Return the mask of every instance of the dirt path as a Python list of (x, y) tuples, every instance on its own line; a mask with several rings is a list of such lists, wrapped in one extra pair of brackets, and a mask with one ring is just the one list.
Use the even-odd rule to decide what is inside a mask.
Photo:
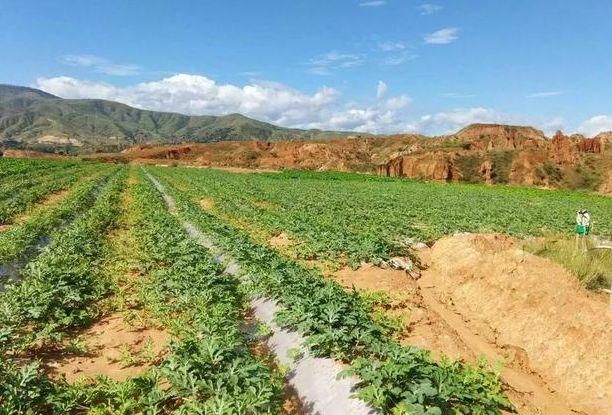
[(370, 292), (385, 292), (391, 294), (393, 299), (386, 309), (387, 314), (404, 320), (405, 326), (399, 340), (404, 344), (414, 345), (431, 351), (436, 358), (447, 356), (453, 359), (461, 359), (475, 364), (481, 356), (494, 365), (504, 362), (510, 362), (504, 365), (502, 376), (507, 395), (521, 414), (572, 414), (571, 408), (561, 399), (553, 394), (539, 377), (526, 368), (513, 368), (525, 357), (520, 349), (511, 350), (500, 348), (488, 340), (485, 333), (492, 331), (484, 327), (469, 327), (461, 315), (449, 309), (438, 299), (431, 286), (409, 278), (404, 271), (381, 269), (370, 264), (363, 264), (359, 269), (354, 271), (347, 267), (332, 275), (346, 288), (355, 287)]
[(354, 286), (369, 291), (385, 291), (392, 294), (393, 300), (387, 307), (387, 313), (406, 319), (401, 341), (432, 350), (435, 356), (443, 354), (473, 362), (481, 355), (493, 363), (503, 363), (502, 378), (507, 388), (507, 393), (521, 414), (612, 414), (610, 395), (612, 388), (612, 333), (605, 300), (582, 289), (574, 277), (561, 267), (547, 260), (522, 252), (512, 239), (495, 235), (460, 235), (439, 240), (433, 248), (419, 251), (421, 258), (429, 267), (418, 281), (408, 278), (405, 272), (379, 268), (365, 263), (359, 270), (342, 269), (332, 276), (346, 287)]

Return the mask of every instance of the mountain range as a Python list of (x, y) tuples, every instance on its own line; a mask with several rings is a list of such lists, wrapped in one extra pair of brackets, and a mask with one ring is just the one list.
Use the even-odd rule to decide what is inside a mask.
[(490, 124), (473, 124), (451, 135), (436, 137), (417, 135), (375, 136), (365, 134), (284, 128), (236, 114), (220, 116), (189, 116), (180, 114), (142, 110), (112, 101), (93, 99), (64, 99), (36, 89), (0, 84), (0, 139), (7, 155), (28, 154), (42, 156), (40, 152), (73, 155), (89, 155), (102, 161), (164, 163), (193, 165), (272, 169), (345, 170), (450, 182), (529, 185), (596, 190), (608, 194), (612, 193), (612, 133), (602, 133), (592, 139), (576, 134), (567, 137), (560, 131), (551, 140), (541, 131), (531, 127)]
[(0, 139), (5, 148), (33, 150), (69, 154), (76, 154), (118, 151), (141, 144), (173, 144), (189, 142), (199, 143), (232, 140), (264, 140), (269, 141), (302, 139), (307, 140), (338, 138), (348, 136), (355, 133), (284, 128), (236, 114), (217, 116), (191, 116), (175, 113), (143, 110), (113, 101), (94, 99), (64, 99), (34, 88), (0, 84)]

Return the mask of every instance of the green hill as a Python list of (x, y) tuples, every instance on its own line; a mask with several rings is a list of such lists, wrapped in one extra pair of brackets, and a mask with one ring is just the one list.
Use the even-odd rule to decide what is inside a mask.
[(236, 114), (221, 116), (189, 116), (180, 114), (142, 110), (112, 101), (93, 99), (64, 99), (33, 88), (0, 84), (0, 139), (6, 148), (27, 149), (50, 152), (60, 152), (69, 154), (118, 151), (139, 144), (162, 144), (188, 142), (206, 142), (230, 140), (272, 140), (325, 139), (349, 135), (350, 133), (331, 132), (318, 130), (304, 130), (283, 128)]

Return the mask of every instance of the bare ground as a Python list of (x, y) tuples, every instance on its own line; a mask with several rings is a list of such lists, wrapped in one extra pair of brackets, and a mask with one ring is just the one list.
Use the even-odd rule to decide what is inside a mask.
[(435, 356), (445, 355), (474, 362), (482, 355), (492, 363), (503, 363), (502, 378), (510, 398), (522, 414), (568, 414), (573, 413), (612, 414), (612, 347), (612, 329), (605, 299), (582, 288), (570, 273), (553, 262), (521, 251), (513, 239), (497, 235), (459, 235), (441, 239), (432, 248), (419, 251), (422, 261), (430, 266), (416, 282), (402, 271), (382, 269), (366, 263), (356, 271), (346, 268), (334, 273), (333, 277), (346, 287), (354, 286), (369, 291), (385, 291), (393, 295), (394, 300), (387, 311), (390, 315), (403, 317), (406, 323), (402, 338), (403, 342), (432, 350)]
[(200, 200), (199, 204), (204, 210), (209, 211), (213, 209), (215, 204), (213, 199), (210, 199), (206, 198)]
[(286, 233), (282, 233), (281, 234), (274, 236), (269, 240), (269, 244), (274, 248), (283, 247), (289, 246), (293, 244), (293, 242)]
[[(139, 271), (138, 262), (134, 260), (136, 245), (128, 229), (132, 224), (127, 215), (122, 218), (119, 226), (109, 231), (107, 237), (111, 251), (117, 255), (109, 255), (102, 268), (107, 276), (113, 280), (115, 290), (112, 296), (101, 301), (99, 306), (107, 313), (91, 325), (72, 335), (54, 350), (41, 356), (45, 365), (51, 376), (56, 377), (65, 376), (67, 381), (71, 383), (78, 379), (105, 376), (118, 381), (143, 374), (151, 366), (158, 363), (168, 351), (166, 347), (171, 335), (139, 305), (137, 290), (138, 282), (142, 277)], [(129, 212), (131, 204), (131, 192), (125, 192), (121, 203), (125, 213)], [(133, 186), (137, 180), (131, 174), (127, 182)]]
[(85, 351), (73, 353), (60, 352), (46, 356), (45, 361), (51, 375), (55, 377), (66, 376), (66, 380), (70, 383), (82, 378), (94, 378), (98, 376), (107, 376), (117, 381), (122, 381), (130, 377), (141, 375), (164, 354), (166, 344), (171, 336), (165, 331), (154, 327), (142, 328), (129, 324), (121, 313), (115, 313), (97, 321), (78, 337), (85, 344)]

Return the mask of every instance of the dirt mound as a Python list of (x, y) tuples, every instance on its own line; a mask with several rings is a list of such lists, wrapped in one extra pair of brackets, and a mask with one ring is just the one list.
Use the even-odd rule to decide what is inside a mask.
[(478, 235), (464, 234), (440, 239), (423, 258), (430, 266), (418, 283), (430, 287), (437, 299), (458, 314), (471, 327), (480, 327), (477, 332), (485, 334), (488, 340), (507, 350), (520, 350), (518, 365), (535, 372), (558, 394), (567, 398), (573, 409), (591, 414), (612, 414), (612, 319), (604, 299), (588, 292), (579, 285), (575, 277), (559, 265), (520, 250), (510, 238), (494, 235)]

